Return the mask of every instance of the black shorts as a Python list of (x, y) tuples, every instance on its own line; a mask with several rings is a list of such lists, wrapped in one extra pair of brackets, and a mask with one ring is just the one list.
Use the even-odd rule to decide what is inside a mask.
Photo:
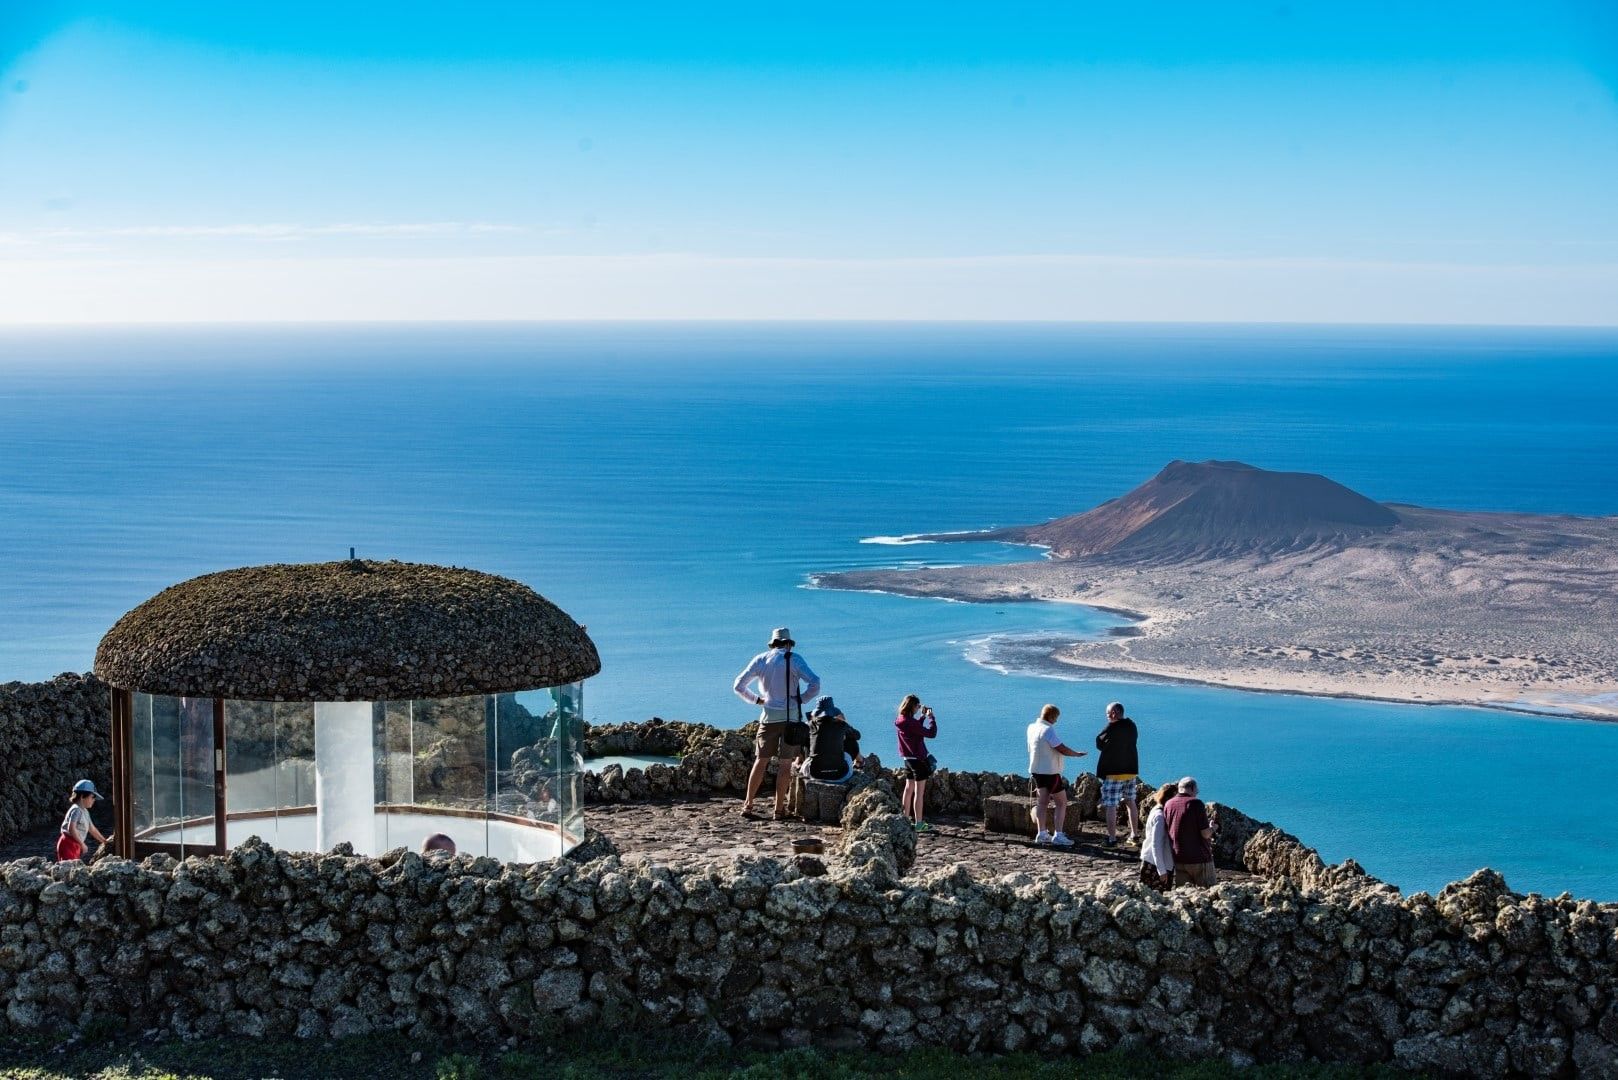
[(935, 771), (933, 766), (928, 758), (904, 758), (906, 774), (907, 779), (915, 781), (924, 781), (930, 778)]
[(1051, 795), (1065, 793), (1067, 786), (1061, 773), (1042, 774), (1036, 773), (1031, 775), (1033, 792), (1048, 790)]

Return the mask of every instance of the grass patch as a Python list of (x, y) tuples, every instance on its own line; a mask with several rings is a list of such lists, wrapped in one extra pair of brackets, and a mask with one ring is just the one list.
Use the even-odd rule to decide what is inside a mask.
[(968, 1056), (930, 1048), (892, 1057), (868, 1052), (831, 1053), (802, 1049), (774, 1053), (709, 1047), (648, 1036), (608, 1036), (569, 1035), (544, 1043), (491, 1047), (382, 1036), (332, 1041), (301, 1041), (288, 1038), (134, 1041), (116, 1035), (67, 1043), (36, 1037), (0, 1039), (0, 1077), (10, 1080), (248, 1080), (271, 1076), (285, 1080), (370, 1080), (794, 1080), (933, 1080), (1071, 1080), (1218, 1080), (1238, 1076), (1251, 1080), (1389, 1078), (1411, 1075), (1388, 1069), (1317, 1065), (1269, 1066), (1240, 1070), (1223, 1061), (1173, 1062), (1146, 1055), (1111, 1052), (1080, 1059), (1055, 1059), (1028, 1052), (998, 1057)]

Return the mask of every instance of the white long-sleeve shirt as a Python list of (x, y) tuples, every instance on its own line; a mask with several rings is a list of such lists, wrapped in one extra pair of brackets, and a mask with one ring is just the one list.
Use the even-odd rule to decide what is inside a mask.
[[(810, 706), (819, 693), (821, 684), (819, 679), (798, 654), (782, 649), (771, 649), (754, 657), (735, 679), (733, 689), (737, 696), (750, 704), (755, 704), (761, 695), (764, 699), (764, 707), (772, 709), (786, 709), (788, 705), (788, 694), (800, 681), (804, 683), (799, 700)], [(788, 663), (789, 655), (791, 671), (789, 680)]]
[(1141, 862), (1152, 864), (1160, 874), (1171, 874), (1174, 869), (1174, 861), (1166, 824), (1161, 806), (1157, 806), (1152, 809), (1145, 822), (1140, 857)]

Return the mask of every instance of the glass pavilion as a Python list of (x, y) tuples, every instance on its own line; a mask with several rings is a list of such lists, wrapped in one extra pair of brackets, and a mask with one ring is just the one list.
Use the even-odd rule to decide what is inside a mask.
[(335, 563), (252, 567), (199, 577), (164, 591), (121, 618), (97, 649), (96, 671), (111, 684), (115, 852), (128, 857), (221, 853), (254, 835), (287, 850), (326, 851), (345, 842), (359, 855), (420, 846), (433, 833), (449, 835), (460, 852), (524, 863), (557, 857), (582, 841), (584, 826), (577, 779), (581, 768), (583, 681), (600, 670), (599, 656), (584, 629), (553, 604), (518, 582), (463, 569), (350, 559)]

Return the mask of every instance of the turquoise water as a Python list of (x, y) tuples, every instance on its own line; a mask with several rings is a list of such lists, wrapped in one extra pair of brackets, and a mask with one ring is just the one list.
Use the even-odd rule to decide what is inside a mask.
[(662, 716), (736, 726), (751, 718), (729, 681), (775, 625), (785, 624), (875, 751), (893, 757), (888, 717), (903, 692), (918, 691), (940, 715), (939, 759), (954, 767), (1022, 770), (1022, 728), (1041, 702), (1059, 702), (1071, 740), (1087, 745), (1107, 700), (1121, 698), (1141, 726), (1143, 769), (1150, 779), (1197, 773), (1208, 795), (1283, 824), (1334, 860), (1350, 856), (1399, 886), (1431, 889), (1488, 863), (1518, 888), (1618, 899), (1618, 839), (1601, 812), (1618, 765), (1618, 725), (1461, 709), (1312, 699), (1184, 686), (1049, 678), (1050, 647), (1107, 629), (1114, 617), (1067, 604), (972, 605), (806, 588), (811, 572), (851, 567), (1031, 557), (1006, 545), (890, 546), (861, 539), (1042, 520), (1122, 493), (1172, 459), (1234, 458), (1265, 467), (1323, 472), (1375, 498), (1463, 508), (1618, 514), (1618, 338), (1613, 333), (1168, 327), (647, 326), (45, 331), (0, 334), (0, 678), (38, 678), (88, 667), (98, 637), (122, 612), (173, 581), (231, 565), (363, 555), (472, 565), (530, 582), (587, 623), (607, 667), (587, 688), (587, 713), (599, 722)]

